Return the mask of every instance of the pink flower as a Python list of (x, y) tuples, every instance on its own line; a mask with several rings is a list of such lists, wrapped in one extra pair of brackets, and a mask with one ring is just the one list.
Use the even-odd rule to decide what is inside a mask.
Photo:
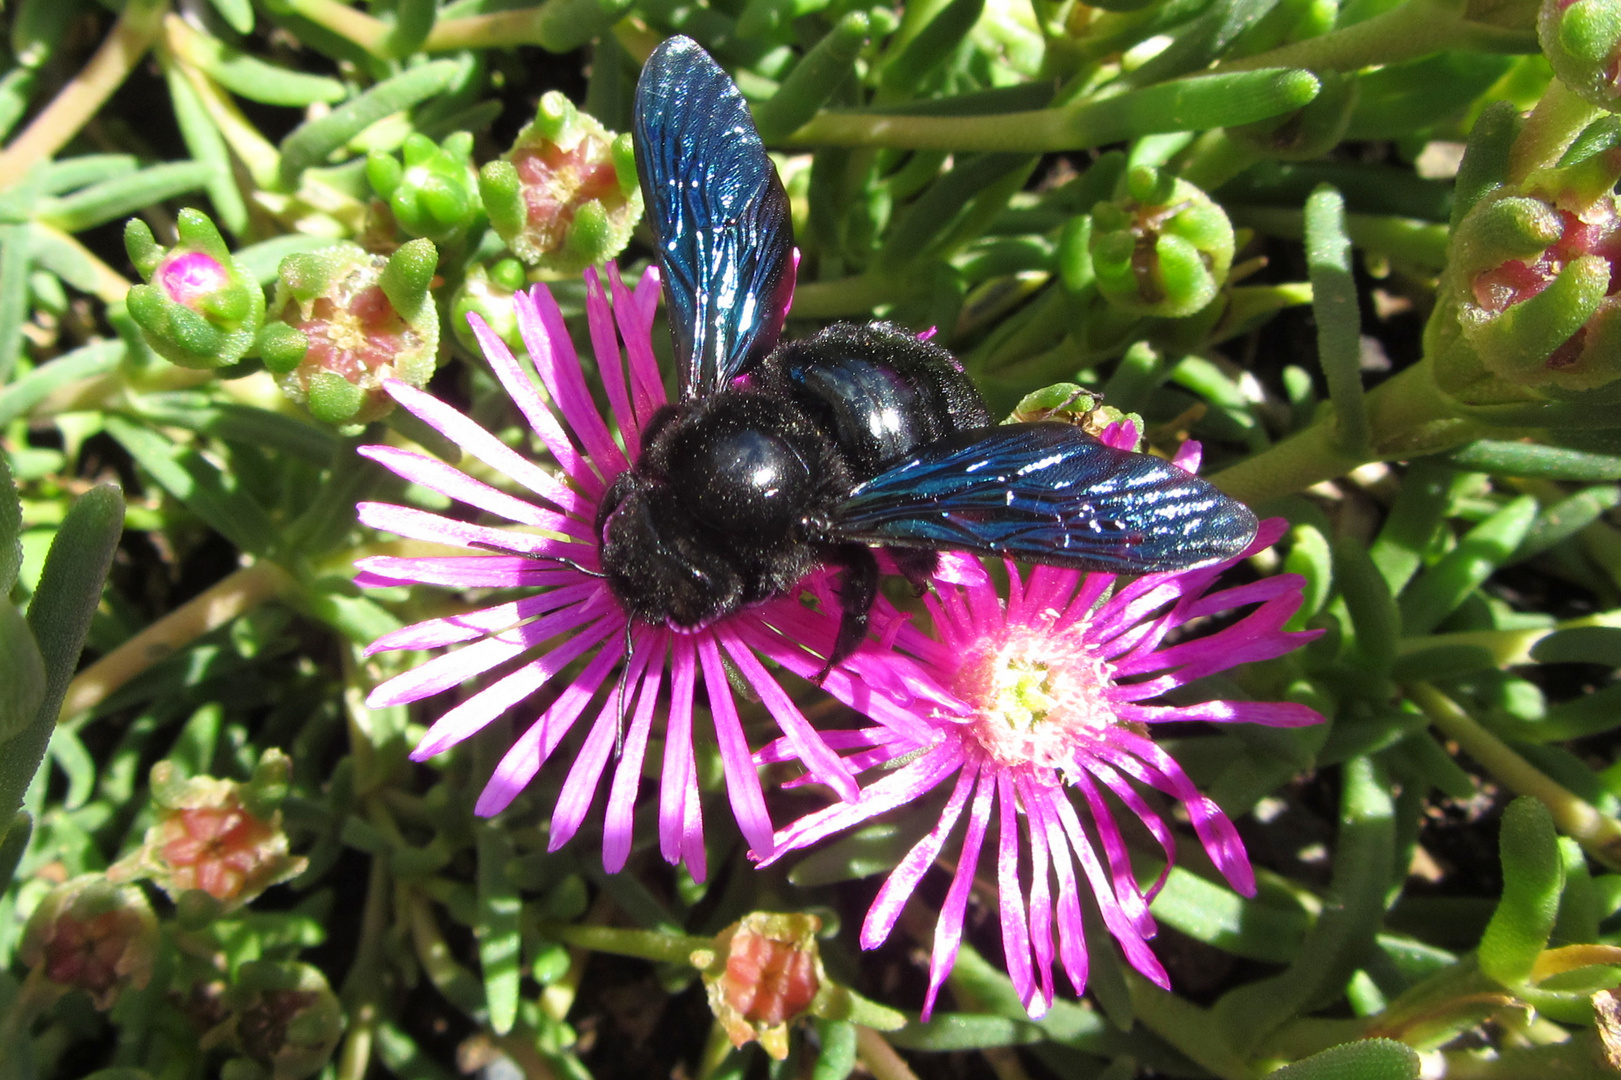
[[(759, 856), (771, 851), (773, 829), (728, 677), (728, 665), (750, 687), (783, 732), (786, 746), (820, 780), (852, 800), (859, 790), (852, 774), (759, 659), (763, 657), (806, 679), (817, 674), (834, 639), (837, 619), (789, 595), (746, 609), (689, 634), (628, 619), (598, 571), (597, 509), (603, 494), (639, 451), (641, 430), (667, 399), (650, 341), (659, 281), (650, 270), (632, 292), (611, 271), (612, 306), (593, 270), (587, 274), (589, 330), (612, 415), (605, 418), (593, 402), (560, 311), (544, 285), (514, 298), (519, 331), (551, 404), (542, 396), (506, 345), (477, 316), (468, 320), (494, 372), (563, 474), (544, 469), (444, 402), (394, 379), (383, 385), (393, 400), (523, 491), (509, 494), (423, 454), (384, 445), (360, 450), (402, 477), (484, 513), (533, 531), (510, 531), (412, 507), (362, 503), (361, 522), (412, 539), (479, 550), (474, 556), (362, 559), (357, 580), (364, 585), (430, 584), (460, 590), (521, 589), (523, 594), (477, 610), (418, 623), (380, 637), (367, 652), (457, 647), (375, 688), (367, 702), (378, 707), (422, 701), (494, 671), (496, 677), (439, 717), (412, 755), (421, 761), (444, 751), (531, 698), (578, 660), (585, 665), (509, 749), (477, 802), (478, 814), (498, 814), (530, 782), (585, 712), (596, 710), (552, 813), (550, 845), (554, 851), (579, 831), (620, 741), (606, 805), (603, 859), (610, 873), (623, 867), (630, 850), (633, 810), (661, 691), (668, 685), (658, 815), (661, 853), (672, 863), (682, 859), (696, 879), (705, 876), (702, 817), (691, 730), (701, 682), (712, 718), (732, 810), (745, 839)], [(900, 694), (878, 651), (869, 647), (827, 677), (823, 688), (872, 716), (921, 738), (929, 728), (890, 700)]]
[[(883, 726), (826, 734), (856, 770), (888, 765), (890, 771), (866, 787), (859, 799), (811, 813), (779, 832), (770, 862), (953, 784), (940, 821), (890, 873), (862, 924), (861, 945), (870, 950), (887, 939), (908, 899), (961, 825), (961, 849), (935, 932), (923, 1018), (927, 1019), (960, 948), (966, 905), (993, 817), (1000, 925), (1009, 974), (1030, 1015), (1042, 1016), (1053, 1001), (1054, 917), (1058, 958), (1078, 995), (1088, 978), (1077, 865), (1110, 931), (1136, 970), (1166, 989), (1170, 981), (1147, 943), (1156, 930), (1148, 909), (1174, 859), (1173, 829), (1142, 789), (1178, 800), (1209, 856), (1234, 888), (1250, 896), (1256, 887), (1244, 848), (1231, 822), (1148, 734), (1154, 724), (1194, 720), (1294, 726), (1319, 722), (1319, 715), (1301, 704), (1221, 701), (1182, 706), (1154, 703), (1173, 689), (1240, 664), (1278, 657), (1317, 635), (1282, 629), (1301, 602), (1302, 578), (1286, 574), (1211, 592), (1222, 571), (1280, 538), (1286, 523), (1272, 518), (1243, 556), (1203, 569), (1146, 575), (1122, 585), (1114, 575), (1040, 566), (1023, 575), (1010, 564), (1006, 602), (977, 559), (947, 555), (934, 595), (925, 600), (936, 634), (927, 637), (890, 609), (874, 612), (876, 626), (889, 619), (895, 652), (915, 659), (930, 697), (911, 706), (931, 729), (921, 738)], [(1162, 850), (1167, 869), (1145, 890), (1132, 872), (1128, 849), (1106, 795), (1134, 813)], [(1177, 628), (1248, 608), (1247, 612), (1206, 634), (1166, 643)], [(1136, 440), (1130, 425), (1112, 425), (1104, 440), (1129, 449)], [(1189, 443), (1177, 464), (1195, 469), (1197, 446)], [(774, 744), (760, 758), (780, 760), (786, 748)]]

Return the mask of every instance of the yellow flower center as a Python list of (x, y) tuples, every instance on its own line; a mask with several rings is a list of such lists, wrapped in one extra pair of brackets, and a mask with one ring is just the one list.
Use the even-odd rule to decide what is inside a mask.
[(1059, 631), (1034, 626), (1011, 629), (1004, 640), (984, 641), (961, 668), (956, 689), (960, 697), (975, 706), (975, 717), (969, 722), (975, 738), (997, 764), (1004, 766), (1037, 765), (1065, 770), (1074, 759), (1077, 748), (1120, 723), (1105, 692), (1112, 681), (1108, 665), (1087, 647), (1083, 625)]

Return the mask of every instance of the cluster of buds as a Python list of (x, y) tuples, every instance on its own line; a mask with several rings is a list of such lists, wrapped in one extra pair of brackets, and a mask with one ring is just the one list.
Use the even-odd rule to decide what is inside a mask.
[(290, 255), (281, 262), (269, 321), (260, 335), (259, 348), (264, 363), (290, 398), (305, 403), (314, 417), (335, 424), (363, 424), (387, 414), (393, 402), (380, 388), (387, 378), (396, 378), (420, 388), (436, 369), (439, 343), (439, 316), (430, 291), (438, 260), (433, 242), (419, 238), (403, 245), (390, 257), (377, 256), (349, 243), (314, 252)]
[(387, 203), (397, 224), (405, 233), (444, 245), (460, 241), (483, 214), (477, 188), (478, 178), (472, 162), (473, 136), (467, 132), (455, 132), (440, 145), (418, 132), (407, 136), (401, 148), (403, 160), (381, 150), (369, 153), (366, 164), (367, 177), (375, 193)]
[(125, 988), (143, 989), (150, 979), (160, 936), (157, 920), (142, 891), (136, 887), (114, 884), (101, 874), (87, 874), (53, 888), (32, 912), (24, 929), (19, 955), (22, 962), (60, 993), (76, 988), (87, 992), (98, 1010), (110, 1009)]
[(580, 112), (563, 94), (553, 91), (542, 96), (534, 120), (524, 128), (503, 158), (485, 165), (479, 174), (479, 187), (491, 224), (514, 255), (530, 267), (569, 274), (612, 258), (624, 248), (643, 209), (630, 136), (610, 133), (595, 118)]
[(152, 803), (156, 821), (147, 831), (141, 846), (109, 869), (106, 877), (117, 883), (149, 878), (187, 911), (227, 911), (251, 902), (265, 890), (302, 872), (307, 860), (289, 855), (288, 839), (281, 825), (280, 802), (287, 790), (289, 760), (277, 749), (264, 752), (251, 780), (245, 783), (207, 777), (182, 778), (169, 761), (159, 761), (151, 771)]
[(1463, 400), (1483, 405), (1527, 392), (1543, 396), (1588, 392), (1621, 379), (1620, 277), (1614, 271), (1621, 254), (1621, 206), (1612, 190), (1621, 174), (1621, 124), (1610, 116), (1589, 127), (1553, 165), (1528, 171), (1520, 182), (1502, 182), (1482, 195), (1459, 221), (1452, 238), (1450, 259), (1426, 337), (1426, 351), (1436, 356), (1443, 386)]
[(1197, 313), (1212, 301), (1226, 281), (1234, 253), (1234, 233), (1225, 211), (1198, 187), (1170, 173), (1140, 165), (1125, 172), (1116, 199), (1097, 203), (1092, 212), (1094, 226), (1089, 249), (1098, 290), (1111, 305), (1128, 313), (1179, 318)]
[(1538, 35), (1544, 53), (1561, 82), (1589, 103), (1610, 111), (1621, 110), (1621, 0), (1544, 0), (1539, 9)]
[(344, 1028), (343, 1008), (320, 970), (304, 963), (261, 961), (246, 962), (238, 972), (236, 982), (226, 991), (224, 1003), (230, 1011), (224, 1020), (202, 1037), (204, 1049), (227, 1048), (242, 1055), (226, 1065), (224, 1076), (262, 1078), (266, 1080), (304, 1080), (320, 1071), (328, 1062)]
[(126, 307), (154, 351), (179, 366), (207, 369), (236, 364), (251, 351), (265, 315), (265, 299), (260, 286), (231, 254), (216, 226), (203, 212), (187, 208), (177, 214), (178, 241), (171, 249), (160, 246), (143, 220), (131, 219), (124, 234), (127, 253), (146, 283), (130, 288)]

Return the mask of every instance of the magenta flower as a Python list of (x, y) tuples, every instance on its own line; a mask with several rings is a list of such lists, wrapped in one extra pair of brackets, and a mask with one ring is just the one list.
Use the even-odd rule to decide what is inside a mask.
[[(1236, 559), (1204, 569), (1146, 575), (1123, 585), (1112, 575), (1041, 566), (1024, 575), (1010, 565), (1006, 602), (977, 560), (952, 554), (926, 603), (936, 636), (925, 636), (890, 608), (874, 616), (900, 657), (912, 657), (933, 687), (910, 711), (929, 720), (925, 737), (883, 726), (825, 734), (857, 771), (887, 764), (892, 770), (865, 788), (859, 800), (813, 812), (779, 832), (770, 862), (896, 808), (914, 803), (955, 777), (941, 820), (890, 873), (863, 922), (860, 944), (873, 949), (887, 939), (908, 899), (966, 816), (961, 852), (936, 927), (923, 1017), (927, 1019), (960, 948), (966, 905), (993, 815), (997, 828), (995, 864), (1002, 938), (1010, 978), (1031, 1016), (1041, 1017), (1053, 1002), (1054, 915), (1059, 959), (1078, 995), (1088, 978), (1077, 864), (1108, 928), (1135, 969), (1168, 990), (1169, 979), (1147, 943), (1156, 930), (1147, 906), (1163, 884), (1174, 856), (1173, 830), (1142, 788), (1179, 801), (1210, 858), (1236, 890), (1252, 896), (1255, 881), (1242, 843), (1231, 822), (1149, 735), (1150, 724), (1195, 720), (1293, 726), (1319, 722), (1319, 714), (1299, 704), (1223, 700), (1183, 706), (1153, 703), (1163, 695), (1204, 676), (1289, 652), (1317, 634), (1282, 629), (1301, 602), (1302, 578), (1285, 574), (1213, 592), (1210, 586)], [(1138, 818), (1163, 851), (1167, 869), (1146, 889), (1139, 885), (1106, 792)], [(1250, 610), (1207, 634), (1166, 643), (1173, 630), (1245, 608)], [(1267, 520), (1244, 557), (1275, 543), (1287, 525)], [(1114, 425), (1104, 440), (1129, 448), (1136, 440), (1129, 426)], [(1191, 443), (1177, 459), (1184, 468), (1196, 468), (1197, 446)], [(767, 761), (788, 756), (780, 741), (760, 755)]]
[[(660, 286), (655, 272), (648, 271), (632, 293), (611, 271), (612, 305), (594, 271), (587, 273), (589, 330), (612, 415), (605, 417), (593, 402), (561, 313), (544, 285), (514, 297), (518, 329), (547, 396), (543, 396), (496, 334), (476, 315), (468, 321), (497, 377), (558, 466), (561, 477), (535, 463), (444, 402), (395, 379), (382, 385), (393, 400), (523, 492), (505, 492), (431, 457), (387, 445), (360, 450), (398, 475), (470, 507), (460, 518), (382, 502), (360, 504), (361, 522), (411, 539), (478, 550), (471, 556), (363, 558), (357, 580), (364, 585), (431, 584), (459, 590), (519, 589), (525, 594), (486, 607), (405, 627), (373, 642), (367, 653), (459, 646), (376, 687), (367, 700), (374, 708), (420, 701), (489, 674), (488, 683), (440, 715), (412, 755), (418, 761), (441, 753), (533, 697), (578, 661), (584, 662), (555, 700), (534, 718), (497, 767), (475, 807), (482, 816), (499, 813), (529, 783), (588, 709), (596, 711), (562, 786), (551, 822), (550, 847), (558, 849), (580, 829), (621, 738), (607, 799), (602, 857), (607, 871), (622, 869), (631, 848), (632, 816), (661, 693), (668, 683), (658, 814), (661, 853), (702, 880), (706, 867), (692, 726), (700, 681), (712, 716), (732, 811), (744, 837), (759, 856), (771, 852), (773, 829), (727, 675), (727, 663), (752, 688), (809, 772), (849, 799), (859, 792), (853, 775), (761, 662), (761, 656), (807, 679), (819, 671), (835, 637), (837, 619), (789, 595), (739, 612), (691, 634), (628, 619), (598, 571), (597, 503), (639, 450), (641, 429), (666, 400), (650, 337)], [(921, 738), (929, 729), (892, 702), (915, 694), (870, 646), (825, 679), (824, 688), (875, 718)], [(479, 512), (525, 531), (477, 523)]]

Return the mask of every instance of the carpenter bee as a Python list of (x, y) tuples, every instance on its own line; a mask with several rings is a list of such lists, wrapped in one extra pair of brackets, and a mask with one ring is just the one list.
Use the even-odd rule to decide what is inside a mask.
[(841, 568), (841, 624), (826, 670), (850, 655), (864, 638), (880, 572), (873, 546), (885, 548), (915, 587), (923, 588), (942, 550), (956, 550), (1122, 574), (1192, 568), (1231, 558), (1250, 544), (1258, 524), (1249, 509), (1171, 463), (1107, 446), (1072, 425), (1053, 422), (994, 425), (978, 392), (949, 352), (889, 323), (837, 324), (806, 340), (777, 345), (793, 290), (795, 253), (787, 197), (734, 82), (693, 40), (676, 36), (659, 45), (643, 69), (634, 98), (634, 135), (638, 173), (654, 237), (678, 368), (678, 399), (650, 419), (639, 459), (611, 485), (598, 514), (602, 574), (627, 613), (647, 622), (692, 631), (760, 600), (786, 593), (818, 565)]

